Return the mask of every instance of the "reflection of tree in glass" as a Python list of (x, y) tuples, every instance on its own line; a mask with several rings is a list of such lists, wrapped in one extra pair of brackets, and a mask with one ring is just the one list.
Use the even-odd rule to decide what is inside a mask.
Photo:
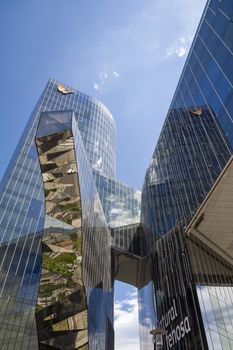
[(68, 260), (68, 264), (74, 264), (74, 262), (76, 258), (76, 254), (74, 253), (62, 253), (64, 254), (60, 254), (57, 258), (53, 259), (47, 255), (45, 254), (44, 254), (42, 263), (42, 267), (47, 270), (50, 271), (54, 272), (66, 277), (71, 277), (73, 273), (72, 269), (69, 268), (71, 267), (66, 265)]

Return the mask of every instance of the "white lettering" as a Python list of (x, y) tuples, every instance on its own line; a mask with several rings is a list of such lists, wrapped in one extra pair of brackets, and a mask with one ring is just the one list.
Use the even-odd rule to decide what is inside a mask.
[(172, 339), (173, 341), (172, 337), (172, 336), (173, 335), (169, 334), (169, 347), (171, 348), (173, 345)]
[[(191, 331), (191, 329), (188, 316), (187, 316), (174, 328), (176, 329), (171, 329), (170, 334), (169, 332), (166, 336), (166, 340), (167, 348), (171, 348)], [(169, 310), (162, 316), (160, 321), (159, 324), (161, 328), (166, 328), (178, 317), (175, 300), (173, 298), (173, 304)]]
[(176, 308), (175, 300), (173, 298), (173, 304), (171, 308), (161, 317), (161, 322), (160, 320), (159, 324), (161, 328), (167, 328), (170, 324), (173, 320), (174, 321), (177, 316), (178, 316)]
[(185, 332), (188, 333), (192, 330), (191, 329), (189, 323), (189, 319), (187, 315), (184, 320)]
[(182, 339), (185, 335), (185, 331), (184, 324), (183, 320), (180, 324), (181, 334)]
[(176, 329), (176, 338), (179, 342), (181, 338), (181, 326), (177, 326)]
[(176, 308), (175, 300), (173, 298), (173, 304), (175, 312), (175, 317), (177, 317), (178, 316)]
[(173, 344), (177, 343), (176, 342), (176, 331), (174, 328), (172, 331), (172, 336)]
[(169, 348), (170, 347), (168, 342), (169, 340), (169, 338), (167, 334), (166, 336), (166, 340), (167, 348)]
[(189, 319), (187, 315), (184, 320), (181, 321), (179, 325), (176, 326), (176, 328), (171, 330), (171, 332), (166, 335), (166, 338), (167, 348), (171, 348), (178, 342), (188, 334), (191, 330), (190, 324), (189, 323)]

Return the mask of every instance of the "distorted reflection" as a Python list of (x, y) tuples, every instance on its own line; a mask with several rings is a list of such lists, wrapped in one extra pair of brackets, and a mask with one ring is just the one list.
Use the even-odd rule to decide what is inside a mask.
[(94, 171), (94, 176), (97, 189), (98, 190), (101, 202), (107, 222), (109, 227), (119, 227), (124, 225), (128, 225), (135, 224), (140, 222), (141, 204), (141, 192), (121, 182), (111, 178), (104, 176), (98, 171)]
[(88, 323), (86, 294), (82, 278), (82, 215), (77, 167), (73, 136), (71, 130), (67, 130), (64, 123), (60, 126), (54, 115), (42, 115), (37, 135), (48, 134), (45, 136), (37, 137), (36, 141), (44, 186), (45, 196), (46, 223), (42, 243), (42, 271), (36, 309), (36, 315), (41, 350), (47, 346), (51, 346), (55, 349), (88, 349)]

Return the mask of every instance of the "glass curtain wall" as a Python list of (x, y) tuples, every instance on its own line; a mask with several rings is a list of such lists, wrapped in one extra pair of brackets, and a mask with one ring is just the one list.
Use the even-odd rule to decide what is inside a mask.
[[(209, 349), (213, 350), (232, 349), (232, 338), (233, 332), (231, 319), (233, 310), (232, 289), (232, 266), (208, 247), (192, 237), (187, 239), (184, 234), (185, 228), (203, 201), (232, 154), (233, 136), (233, 106), (232, 102), (233, 72), (233, 46), (232, 42), (233, 28), (233, 5), (231, 1), (210, 0), (207, 3), (168, 113), (160, 136), (147, 172), (142, 193), (142, 223), (149, 232), (151, 250), (154, 255), (153, 272), (153, 281), (155, 289), (158, 325), (167, 329), (168, 333), (164, 338), (165, 348), (184, 349)], [(212, 265), (217, 270), (207, 268)], [(146, 303), (146, 298), (141, 301)]]
[(35, 316), (35, 308), (41, 268), (41, 239), (44, 226), (44, 195), (43, 186), (35, 143), (35, 137), (40, 113), (46, 111), (59, 111), (72, 109), (76, 112), (77, 122), (91, 168), (108, 177), (115, 178), (115, 123), (111, 114), (104, 105), (97, 100), (70, 88), (67, 93), (61, 88), (61, 84), (54, 80), (50, 80), (47, 85), (31, 116), (1, 183), (1, 195), (0, 204), (1, 220), (0, 225), (1, 251), (0, 258), (1, 262), (0, 269), (0, 340), (2, 349), (26, 349), (37, 348), (38, 344)]

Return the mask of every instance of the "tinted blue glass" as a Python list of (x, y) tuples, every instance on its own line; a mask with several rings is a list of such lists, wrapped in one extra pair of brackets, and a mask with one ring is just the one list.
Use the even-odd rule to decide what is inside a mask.
[[(164, 339), (167, 348), (184, 349), (230, 349), (233, 343), (230, 317), (233, 313), (232, 299), (225, 305), (224, 301), (228, 284), (227, 279), (228, 273), (231, 287), (232, 285), (232, 266), (223, 261), (220, 257), (205, 245), (197, 241), (193, 241), (183, 236), (186, 226), (205, 199), (208, 193), (232, 154), (233, 125), (232, 84), (232, 21), (233, 9), (230, 1), (213, 0), (208, 2), (190, 53), (177, 88), (149, 167), (147, 171), (142, 194), (142, 221), (145, 227), (150, 233), (149, 237), (151, 249), (155, 251), (155, 259), (153, 263), (157, 314), (159, 325), (164, 325), (164, 320), (174, 308), (178, 308), (177, 317), (166, 327), (168, 334)], [(186, 321), (192, 323), (191, 330), (181, 341), (173, 332), (188, 314)], [(205, 309), (209, 299), (208, 314)], [(212, 266), (213, 270), (207, 270), (207, 266)], [(192, 272), (189, 277), (186, 270)], [(192, 288), (196, 282), (198, 288)], [(219, 316), (225, 314), (225, 319)], [(185, 290), (185, 296), (181, 290)], [(146, 304), (146, 298), (142, 301)]]

